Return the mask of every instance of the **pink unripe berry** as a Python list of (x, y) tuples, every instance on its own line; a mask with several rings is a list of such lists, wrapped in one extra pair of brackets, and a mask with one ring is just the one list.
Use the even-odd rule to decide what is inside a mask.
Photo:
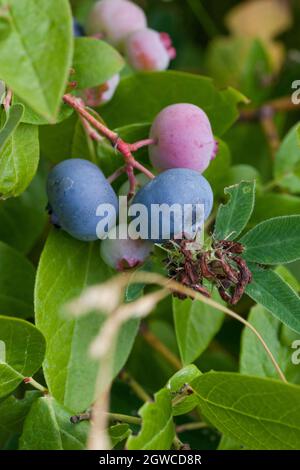
[(144, 11), (140, 7), (128, 0), (101, 0), (96, 2), (92, 9), (88, 20), (87, 27), (88, 34), (93, 35), (101, 33), (105, 39), (113, 45), (117, 46), (131, 33), (137, 30), (145, 28), (148, 25)]
[(125, 41), (125, 52), (129, 65), (136, 70), (151, 71), (155, 71), (164, 70), (168, 68), (171, 59), (172, 59), (176, 56), (176, 52), (172, 45), (171, 39), (167, 33), (159, 33), (156, 31), (149, 29), (142, 29), (129, 35)]
[(111, 100), (113, 96), (120, 81), (120, 77), (118, 73), (110, 79), (105, 83), (97, 87), (89, 88), (84, 91), (84, 100), (86, 104), (91, 107), (96, 107), (107, 102)]
[(217, 150), (217, 143), (214, 138), (209, 120), (204, 111), (195, 105), (183, 103), (168, 106), (161, 111), (156, 117), (152, 125), (150, 132), (150, 138), (156, 142), (149, 147), (149, 154), (152, 165), (156, 168), (163, 170), (174, 168), (186, 168), (195, 170), (202, 173), (209, 165), (210, 161), (216, 156)]
[[(105, 263), (118, 271), (124, 271), (124, 270), (136, 267), (144, 263), (149, 256), (153, 246), (151, 242), (143, 240), (134, 240), (129, 238), (125, 239), (112, 239), (108, 238), (102, 241), (100, 249), (101, 256)], [(121, 227), (119, 226), (117, 230)]]

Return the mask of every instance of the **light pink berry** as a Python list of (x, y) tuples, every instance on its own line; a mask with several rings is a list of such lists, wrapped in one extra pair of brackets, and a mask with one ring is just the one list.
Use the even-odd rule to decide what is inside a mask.
[(217, 152), (217, 144), (214, 138), (211, 126), (208, 118), (204, 111), (195, 105), (183, 103), (168, 106), (161, 111), (156, 117), (152, 125), (150, 132), (150, 138), (156, 142), (149, 147), (149, 153), (150, 159), (154, 167), (162, 170), (174, 168), (186, 168), (195, 170), (202, 173), (208, 166), (210, 162), (215, 156)]
[(142, 29), (131, 34), (126, 38), (124, 48), (128, 63), (132, 67), (136, 70), (151, 71), (155, 71), (164, 70), (168, 68), (171, 59), (172, 59), (176, 56), (176, 52), (172, 45), (172, 41), (167, 33), (159, 33), (156, 31), (149, 29)]
[(127, 0), (101, 0), (96, 2), (90, 13), (87, 25), (87, 30), (88, 34), (93, 35), (101, 33), (106, 40), (115, 46), (119, 46), (122, 41), (131, 33), (137, 30), (145, 28), (148, 25), (144, 11), (138, 6), (132, 2)]
[(116, 74), (104, 84), (97, 87), (89, 88), (84, 91), (84, 100), (87, 105), (91, 107), (96, 107), (107, 102), (111, 100), (113, 96), (120, 81), (120, 77), (119, 74)]
[(101, 256), (105, 263), (118, 271), (122, 271), (136, 267), (144, 263), (149, 256), (151, 251), (153, 248), (153, 244), (148, 241), (139, 239), (135, 240), (129, 238), (125, 239), (112, 239), (108, 238), (103, 240), (100, 247)]

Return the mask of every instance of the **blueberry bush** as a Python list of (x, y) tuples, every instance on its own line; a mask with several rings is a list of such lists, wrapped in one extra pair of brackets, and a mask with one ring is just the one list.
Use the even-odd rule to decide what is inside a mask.
[[(1, 0), (0, 5), (0, 198), (0, 448), (18, 450), (78, 450), (82, 449), (179, 450), (300, 449), (300, 92), (299, 2), (291, 0), (216, 1), (180, 0)], [(106, 231), (122, 232), (128, 220), (134, 222), (133, 204), (154, 205), (191, 204), (194, 216), (196, 204), (204, 204), (202, 243), (195, 246), (186, 231), (177, 236), (174, 216), (169, 237), (164, 236), (163, 219), (156, 224), (148, 211), (147, 240), (128, 237), (104, 240)], [(110, 203), (117, 212), (102, 226), (97, 207)], [(119, 212), (118, 195), (128, 204), (124, 219)]]

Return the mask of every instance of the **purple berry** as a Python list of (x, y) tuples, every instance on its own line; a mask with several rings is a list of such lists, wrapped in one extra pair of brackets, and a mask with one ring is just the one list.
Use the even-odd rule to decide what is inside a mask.
[(165, 33), (159, 33), (151, 29), (141, 29), (130, 34), (125, 41), (125, 52), (129, 65), (136, 70), (147, 71), (155, 71), (164, 70), (168, 68), (171, 59), (172, 59), (176, 56), (176, 52), (172, 45), (170, 37)]
[(217, 144), (214, 138), (209, 120), (204, 111), (195, 105), (184, 103), (169, 106), (163, 109), (156, 117), (152, 125), (150, 132), (150, 138), (156, 142), (149, 147), (149, 153), (150, 159), (154, 167), (159, 169), (184, 168), (192, 169), (202, 173), (208, 167), (210, 162), (215, 156), (217, 152)]
[(107, 41), (116, 46), (119, 46), (126, 37), (131, 33), (137, 30), (145, 28), (147, 24), (147, 22), (145, 14), (141, 8), (135, 4), (127, 0), (102, 0), (95, 3), (94, 7), (92, 8), (87, 27), (89, 35), (102, 34)]
[[(100, 249), (101, 256), (107, 265), (119, 271), (124, 271), (124, 270), (136, 267), (144, 263), (149, 256), (151, 251), (153, 248), (153, 244), (147, 241), (141, 240), (134, 240), (129, 238), (125, 239), (112, 239), (108, 238), (102, 241)], [(125, 226), (122, 227), (126, 230)]]

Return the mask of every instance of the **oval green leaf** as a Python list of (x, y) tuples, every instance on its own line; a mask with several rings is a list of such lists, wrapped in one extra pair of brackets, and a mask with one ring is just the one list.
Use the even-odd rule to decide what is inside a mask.
[(248, 261), (269, 265), (282, 264), (289, 263), (300, 258), (300, 216), (296, 215), (269, 219), (261, 223), (252, 229), (243, 236), (240, 241), (245, 246), (245, 251), (243, 255)]
[[(99, 243), (86, 243), (75, 240), (62, 231), (53, 230), (48, 239), (41, 257), (36, 280), (35, 299), (36, 323), (45, 336), (47, 343), (47, 351), (44, 366), (44, 372), (49, 389), (58, 402), (76, 412), (80, 412), (88, 408), (94, 400), (96, 378), (99, 365), (97, 361), (92, 359), (89, 354), (89, 346), (101, 327), (105, 317), (97, 312), (80, 318), (74, 319), (62, 314), (61, 307), (69, 300), (78, 296), (83, 289), (89, 285), (104, 282), (112, 275), (111, 271), (101, 260), (99, 250)], [(116, 375), (124, 365), (131, 349), (138, 327), (138, 323), (135, 319), (124, 325), (119, 335), (114, 363), (114, 371)]]
[(30, 323), (20, 319), (0, 316), (0, 341), (2, 345), (0, 361), (0, 397), (7, 395), (13, 391), (26, 377), (31, 377), (41, 367), (45, 352), (45, 341), (41, 332)]
[(221, 432), (250, 449), (261, 450), (295, 450), (300, 448), (300, 395), (298, 386), (287, 384), (270, 379), (257, 378), (239, 375), (234, 373), (218, 372), (212, 372), (203, 375), (196, 379), (191, 385), (199, 399), (199, 404), (203, 413)]
[(7, 34), (1, 38), (0, 45), (1, 62), (0, 67), (0, 76), (17, 95), (27, 103), (34, 110), (49, 120), (54, 120), (57, 114), (62, 96), (65, 89), (71, 64), (73, 51), (73, 40), (72, 17), (69, 2), (65, 0), (34, 0), (1, 0), (1, 6), (7, 6)]

